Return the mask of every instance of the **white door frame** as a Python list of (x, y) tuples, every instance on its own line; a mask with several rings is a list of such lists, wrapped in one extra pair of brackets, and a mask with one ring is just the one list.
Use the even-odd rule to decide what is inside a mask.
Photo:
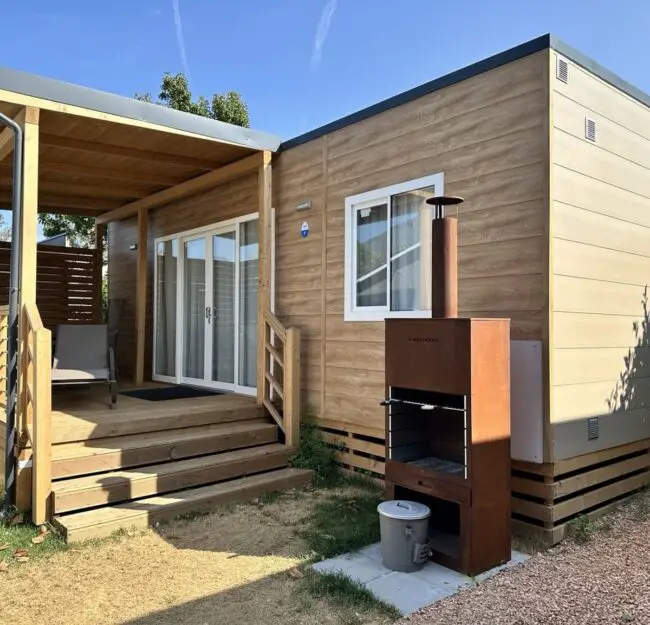
[[(175, 376), (164, 376), (155, 373), (156, 355), (158, 276), (157, 258), (154, 258), (153, 347), (152, 379), (156, 381), (214, 388), (252, 396), (256, 395), (256, 388), (242, 386), (236, 383), (221, 383), (211, 381), (212, 349), (212, 327), (204, 316), (205, 328), (204, 379), (185, 378), (182, 374), (184, 342), (183, 337), (184, 299), (184, 270), (183, 259), (185, 242), (199, 238), (206, 238), (206, 306), (210, 303), (213, 309), (212, 294), (212, 265), (211, 261), (213, 252), (212, 235), (216, 233), (235, 229), (236, 237), (236, 269), (235, 318), (236, 322), (234, 360), (236, 380), (238, 375), (239, 329), (239, 245), (240, 230), (239, 224), (259, 219), (259, 213), (255, 212), (247, 215), (219, 222), (198, 228), (154, 238), (154, 255), (156, 255), (158, 243), (178, 239), (177, 280), (176, 351)], [(271, 299), (273, 310), (275, 299), (275, 214), (272, 210), (271, 273)], [(264, 347), (257, 345), (258, 350)]]

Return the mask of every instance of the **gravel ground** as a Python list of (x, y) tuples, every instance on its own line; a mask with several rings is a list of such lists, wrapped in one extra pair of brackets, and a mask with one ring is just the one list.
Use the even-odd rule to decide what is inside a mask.
[(597, 523), (598, 529), (587, 542), (568, 541), (488, 580), (405, 618), (399, 623), (413, 625), (479, 625), (617, 625), (626, 623), (650, 625), (650, 493), (646, 493), (615, 514)]

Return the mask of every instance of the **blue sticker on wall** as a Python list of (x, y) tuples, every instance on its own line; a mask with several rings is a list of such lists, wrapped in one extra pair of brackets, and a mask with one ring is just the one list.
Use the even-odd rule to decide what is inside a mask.
[(300, 232), (302, 238), (306, 238), (309, 234), (309, 226), (307, 222), (306, 221), (302, 223)]

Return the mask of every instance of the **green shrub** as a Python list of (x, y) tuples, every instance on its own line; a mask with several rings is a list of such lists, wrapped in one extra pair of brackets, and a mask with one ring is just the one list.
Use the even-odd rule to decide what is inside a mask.
[(314, 483), (318, 486), (331, 486), (337, 483), (341, 474), (336, 457), (337, 448), (326, 443), (320, 429), (314, 424), (308, 422), (301, 424), (300, 450), (298, 454), (291, 459), (291, 466), (298, 468), (313, 470), (315, 475)]
[(579, 543), (585, 543), (591, 540), (596, 530), (594, 523), (585, 515), (581, 515), (574, 519), (571, 523), (572, 534)]

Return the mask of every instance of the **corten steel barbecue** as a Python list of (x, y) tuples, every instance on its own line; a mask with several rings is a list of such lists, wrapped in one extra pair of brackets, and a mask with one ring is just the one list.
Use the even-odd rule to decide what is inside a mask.
[(461, 198), (436, 197), (428, 201), (435, 206), (432, 228), (432, 319), (386, 319), (385, 369), (386, 391), (386, 483), (388, 498), (410, 498), (426, 503), (432, 510), (429, 533), (433, 561), (470, 575), (478, 574), (510, 559), (510, 464), (509, 319), (457, 318), (457, 219), (443, 217), (444, 205), (463, 202)]

